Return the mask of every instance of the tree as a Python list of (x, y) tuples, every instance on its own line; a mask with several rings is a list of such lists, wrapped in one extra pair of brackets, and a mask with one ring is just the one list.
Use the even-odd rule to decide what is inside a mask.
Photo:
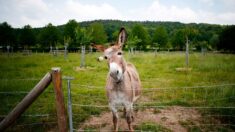
[(16, 39), (16, 37), (13, 31), (13, 28), (6, 22), (2, 22), (4, 23), (0, 23), (0, 44), (5, 46), (7, 45), (11, 45), (13, 46)]
[(172, 36), (171, 42), (174, 48), (175, 48), (179, 50), (179, 49), (183, 49), (183, 48), (185, 44), (185, 38), (184, 33), (182, 29), (178, 29), (180, 30), (176, 30), (173, 34), (173, 38)]
[(75, 31), (76, 35), (76, 39), (79, 44), (87, 46), (88, 45), (91, 43), (92, 37), (91, 32), (85, 28), (83, 28), (77, 27)]
[(64, 34), (63, 34), (65, 38), (70, 39), (69, 43), (67, 43), (71, 46), (74, 46), (76, 43), (76, 36), (75, 29), (79, 26), (77, 22), (74, 20), (70, 20), (66, 23), (64, 31)]
[(137, 48), (141, 49), (139, 48), (145, 49), (146, 49), (146, 48), (150, 41), (149, 42), (150, 38), (150, 37), (146, 29), (141, 25), (138, 24), (134, 26), (132, 30), (132, 35), (135, 36), (141, 40), (138, 44), (137, 42)]
[(61, 42), (61, 35), (60, 33), (55, 26), (53, 26), (50, 22), (49, 24), (45, 26), (40, 35), (40, 41), (42, 45), (42, 46), (47, 47), (52, 46), (56, 46), (56, 45), (60, 40)]
[(184, 27), (186, 28), (176, 30), (174, 33), (173, 37), (171, 41), (173, 46), (177, 49), (183, 49), (184, 45), (185, 47), (186, 41), (186, 40), (190, 40), (192, 42), (197, 34), (198, 34), (198, 30), (194, 28), (190, 27)]
[(209, 42), (212, 49), (216, 49), (219, 42), (219, 35), (217, 34), (212, 34), (214, 35), (210, 38)]
[(119, 34), (119, 30), (117, 30), (113, 32), (112, 35), (112, 39), (114, 42), (117, 41), (118, 36)]
[(137, 44), (141, 42), (141, 38), (140, 40), (137, 36), (133, 36), (132, 33), (130, 36), (129, 34), (128, 40), (127, 38), (126, 44), (133, 55), (133, 47), (134, 49), (137, 45)]
[(234, 45), (235, 39), (235, 25), (231, 26), (229, 26), (223, 30), (219, 37), (218, 49), (226, 50), (227, 51), (231, 51), (229, 52), (233, 51), (234, 53), (235, 49), (235, 43)]
[(156, 29), (153, 36), (153, 44), (158, 44), (160, 48), (161, 47), (166, 47), (167, 45), (168, 39), (168, 35), (166, 30), (165, 27), (161, 26), (157, 28)]
[(28, 49), (26, 48), (31, 48), (29, 47), (35, 45), (36, 39), (36, 37), (33, 31), (31, 26), (30, 25), (26, 25), (26, 27), (25, 25), (21, 31), (19, 38), (20, 44), (21, 44), (25, 47), (24, 48)]
[(96, 23), (92, 23), (89, 27), (89, 32), (91, 32), (92, 40), (94, 43), (99, 43), (101, 44), (107, 42), (107, 37), (106, 33), (104, 29), (104, 26), (100, 23), (94, 22)]
[(190, 40), (193, 40), (194, 39), (197, 34), (198, 36), (198, 32), (199, 33), (197, 29), (193, 28), (194, 27), (187, 26), (187, 27), (183, 29), (183, 30), (185, 37), (186, 37)]

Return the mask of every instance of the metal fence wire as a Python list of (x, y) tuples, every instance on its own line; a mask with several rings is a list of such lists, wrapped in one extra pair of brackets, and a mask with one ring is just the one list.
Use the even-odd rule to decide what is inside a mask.
[[(135, 131), (207, 131), (234, 131), (235, 127), (235, 84), (220, 84), (216, 85), (197, 86), (183, 87), (153, 88), (142, 88), (142, 96), (134, 106), (134, 113), (135, 119), (134, 123)], [(99, 86), (83, 85), (72, 83), (68, 85), (68, 98), (73, 99), (68, 104), (70, 108), (73, 108), (73, 112), (69, 113), (73, 119), (70, 121), (71, 131), (112, 131), (112, 115), (109, 109), (104, 86)], [(119, 131), (125, 131), (129, 129), (122, 114), (122, 108), (120, 108)]]
[[(135, 131), (204, 131), (235, 131), (235, 84), (219, 84), (217, 85), (194, 86), (184, 87), (147, 88), (143, 88), (141, 97), (134, 106), (134, 124)], [(67, 107), (69, 123), (69, 128), (70, 132), (75, 131), (112, 131), (113, 127), (112, 120), (112, 115), (109, 109), (104, 86), (98, 86), (79, 84), (71, 77), (63, 77), (65, 86), (63, 84), (64, 90), (64, 96), (67, 101)], [(58, 131), (54, 93), (53, 88), (48, 88), (33, 104), (7, 131)], [(1, 104), (0, 111), (0, 118), (3, 119), (7, 114), (29, 91), (25, 90), (26, 91), (0, 91)], [(119, 131), (128, 131), (126, 122), (122, 112), (124, 111), (120, 107)], [(30, 89), (39, 79), (14, 79), (25, 83)], [(9, 80), (4, 80), (5, 84), (1, 85), (9, 85)]]
[[(57, 118), (54, 99), (54, 93), (53, 88), (50, 88), (45, 90), (35, 102), (17, 119), (6, 131), (43, 131), (54, 130), (58, 130), (57, 122)], [(31, 88), (35, 86), (35, 84), (41, 79), (34, 79), (31, 78), (27, 79), (1, 79), (2, 85), (1, 83), (1, 87), (10, 87), (12, 82), (17, 83), (21, 83), (17, 86), (22, 85), (26, 86), (25, 87), (25, 91), (15, 91), (15, 89), (13, 86), (14, 91), (0, 91), (1, 104), (0, 107), (0, 120), (3, 120), (12, 109), (28, 94)]]

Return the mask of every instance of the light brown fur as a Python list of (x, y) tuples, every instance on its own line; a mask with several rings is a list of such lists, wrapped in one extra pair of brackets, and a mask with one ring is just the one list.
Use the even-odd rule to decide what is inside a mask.
[(109, 105), (113, 115), (114, 131), (118, 131), (118, 109), (120, 106), (124, 106), (124, 111), (128, 125), (130, 131), (134, 131), (133, 126), (132, 128), (133, 116), (133, 103), (137, 100), (140, 95), (141, 91), (141, 84), (139, 76), (137, 71), (134, 65), (126, 62), (122, 54), (122, 48), (124, 43), (126, 39), (126, 32), (124, 28), (123, 27), (120, 31), (117, 44), (114, 45), (104, 50), (104, 55), (108, 62), (108, 64), (110, 71), (107, 77), (106, 88), (107, 96), (109, 101)]

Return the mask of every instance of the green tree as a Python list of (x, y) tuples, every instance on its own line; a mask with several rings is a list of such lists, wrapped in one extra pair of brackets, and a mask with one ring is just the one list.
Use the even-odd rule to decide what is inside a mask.
[(55, 46), (57, 45), (60, 40), (61, 42), (61, 35), (57, 28), (50, 23), (49, 24), (45, 26), (40, 35), (40, 41), (42, 45), (40, 46), (45, 47)]
[(135, 36), (141, 40), (138, 44), (137, 42), (137, 48), (141, 49), (140, 48), (145, 50), (150, 41), (150, 37), (146, 29), (141, 25), (138, 24), (134, 26), (132, 30), (132, 35)]
[(173, 46), (177, 49), (181, 49), (182, 50), (184, 46), (185, 48), (186, 41), (187, 39), (191, 41), (192, 43), (195, 37), (198, 33), (198, 30), (194, 28), (190, 27), (184, 27), (186, 28), (176, 30), (174, 33), (173, 37), (171, 41)]
[(78, 26), (78, 23), (74, 20), (70, 20), (66, 23), (65, 27), (64, 32), (63, 36), (64, 34), (64, 37), (70, 40), (68, 44), (71, 46), (77, 45), (76, 44), (76, 35), (75, 30)]
[(141, 42), (141, 38), (140, 40), (137, 36), (133, 36), (132, 34), (128, 36), (130, 37), (127, 38), (126, 44), (128, 47), (130, 51), (131, 49), (132, 54), (133, 52), (133, 47), (134, 49), (137, 45), (137, 44)]
[(219, 42), (219, 35), (217, 34), (212, 34), (214, 35), (210, 38), (209, 42), (212, 49), (216, 49)]
[(179, 50), (180, 48), (182, 50), (185, 44), (185, 38), (184, 33), (182, 29), (178, 29), (180, 30), (176, 30), (173, 34), (173, 38), (172, 36), (171, 42), (173, 47)]
[(235, 43), (234, 45), (235, 39), (235, 25), (231, 26), (229, 26), (224, 29), (220, 35), (219, 38), (218, 48), (221, 49), (228, 51), (233, 51), (234, 53), (235, 49)]
[(13, 46), (16, 39), (16, 37), (13, 31), (13, 28), (6, 22), (2, 22), (4, 23), (0, 23), (0, 41), (1, 45), (5, 45), (3, 46), (9, 45)]
[(118, 37), (119, 31), (117, 29), (116, 31), (112, 33), (112, 39), (115, 43), (116, 42)]
[[(168, 35), (166, 30), (165, 27), (161, 26), (157, 28), (156, 29), (153, 36), (153, 44), (157, 44), (160, 46), (158, 47), (167, 47), (168, 39)], [(153, 46), (157, 47), (155, 45)]]
[(106, 33), (104, 29), (104, 26), (100, 23), (94, 22), (96, 23), (92, 23), (89, 27), (89, 32), (91, 32), (92, 40), (94, 43), (99, 43), (101, 44), (107, 42), (107, 37)]
[(77, 27), (75, 31), (76, 35), (76, 39), (79, 44), (82, 45), (88, 46), (91, 42), (92, 40), (92, 35), (90, 31), (85, 28), (83, 28)]
[(31, 26), (30, 25), (26, 25), (26, 27), (25, 25), (21, 31), (19, 38), (20, 44), (22, 44), (26, 50), (27, 49), (31, 47), (29, 46), (34, 46), (36, 42), (36, 37), (33, 31)]

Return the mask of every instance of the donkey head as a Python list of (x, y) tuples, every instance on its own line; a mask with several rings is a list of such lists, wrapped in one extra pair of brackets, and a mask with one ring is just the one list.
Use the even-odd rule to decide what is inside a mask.
[(126, 39), (126, 30), (123, 28), (121, 28), (119, 34), (117, 42), (113, 45), (105, 49), (103, 49), (103, 56), (99, 57), (98, 60), (100, 61), (104, 59), (106, 59), (108, 63), (109, 71), (110, 76), (117, 82), (118, 82), (122, 81), (124, 72), (125, 72), (126, 68), (126, 63), (123, 57), (123, 53), (122, 48)]

